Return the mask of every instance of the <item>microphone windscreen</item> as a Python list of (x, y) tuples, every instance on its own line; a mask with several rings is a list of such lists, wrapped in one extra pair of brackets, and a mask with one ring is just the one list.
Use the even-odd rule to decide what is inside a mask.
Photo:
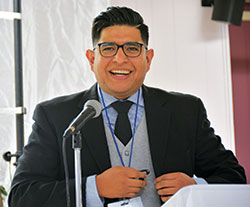
[(96, 112), (94, 117), (92, 118), (95, 118), (99, 116), (101, 114), (102, 108), (101, 104), (96, 100), (89, 100), (85, 103), (84, 108), (90, 107), (94, 108), (95, 112)]

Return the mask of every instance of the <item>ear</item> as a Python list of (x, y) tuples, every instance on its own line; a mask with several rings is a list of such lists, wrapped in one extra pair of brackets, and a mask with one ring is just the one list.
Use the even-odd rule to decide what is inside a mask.
[(92, 50), (88, 49), (86, 52), (86, 56), (88, 60), (91, 67), (92, 72), (93, 70), (93, 69), (95, 58), (95, 52)]
[(149, 71), (152, 60), (154, 56), (154, 50), (152, 49), (150, 49), (146, 51), (146, 55), (147, 65), (147, 71)]

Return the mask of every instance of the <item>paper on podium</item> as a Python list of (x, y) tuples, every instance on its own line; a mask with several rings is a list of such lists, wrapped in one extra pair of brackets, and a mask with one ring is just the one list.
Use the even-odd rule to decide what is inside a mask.
[(210, 184), (208, 185), (193, 185), (187, 186), (181, 189), (171, 198), (160, 207), (250, 207), (250, 185), (233, 185), (229, 184), (225, 185)]

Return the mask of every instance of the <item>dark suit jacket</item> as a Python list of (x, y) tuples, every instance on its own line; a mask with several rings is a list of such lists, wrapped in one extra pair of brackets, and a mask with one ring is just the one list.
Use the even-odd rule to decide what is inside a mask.
[[(209, 183), (245, 183), (246, 181), (244, 170), (238, 163), (231, 151), (226, 150), (221, 143), (221, 139), (215, 135), (207, 118), (205, 109), (200, 99), (192, 96), (176, 93), (169, 93), (161, 90), (143, 86), (143, 92), (150, 147), (153, 165), (156, 177), (169, 172), (183, 172), (192, 177), (193, 175), (204, 178)], [(38, 104), (35, 110), (33, 118), (35, 122), (29, 140), (20, 159), (12, 185), (12, 189), (9, 198), (9, 203), (10, 207), (66, 207), (65, 179), (62, 154), (62, 135), (69, 124), (79, 113), (82, 109), (86, 100), (98, 98), (95, 84), (91, 89), (77, 94), (58, 98)], [(83, 196), (83, 201), (85, 206), (85, 183), (86, 177), (95, 174), (99, 174), (111, 167), (108, 148), (104, 129), (102, 116), (88, 121), (82, 130), (83, 139), (82, 158)], [(69, 165), (70, 189), (72, 204), (74, 203), (74, 157), (71, 143), (71, 139), (67, 139), (67, 158)]]

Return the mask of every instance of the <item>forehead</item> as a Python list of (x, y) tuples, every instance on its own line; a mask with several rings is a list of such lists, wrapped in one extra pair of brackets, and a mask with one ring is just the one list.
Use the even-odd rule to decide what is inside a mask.
[(135, 27), (131, 26), (124, 25), (120, 26), (116, 25), (114, 26), (110, 26), (106, 28), (103, 29), (101, 33), (99, 42), (116, 42), (114, 43), (122, 44), (126, 42), (142, 42), (140, 31), (140, 30)]

